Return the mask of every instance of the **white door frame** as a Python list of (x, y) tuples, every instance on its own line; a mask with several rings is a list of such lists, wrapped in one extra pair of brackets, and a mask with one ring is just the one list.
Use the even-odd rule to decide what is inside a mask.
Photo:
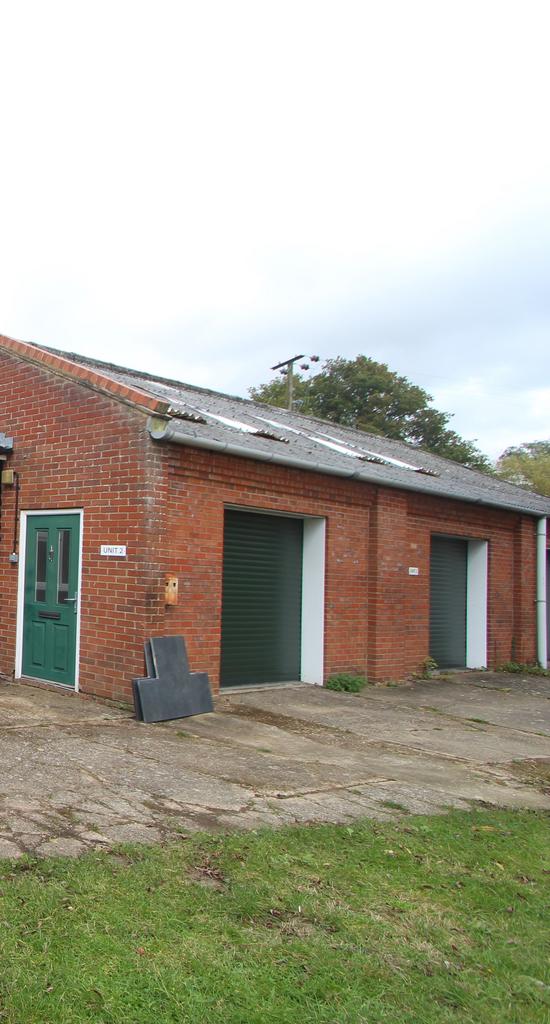
[(469, 539), (467, 551), (467, 599), (466, 622), (466, 667), (473, 669), (485, 668), (487, 664), (487, 645), (488, 623), (487, 618), (488, 590), (488, 541)]
[(303, 516), (302, 593), (301, 681), (317, 685), (324, 685), (324, 638), (326, 519)]
[(456, 534), (433, 532), (430, 539), (438, 538), (463, 541), (467, 544), (466, 595), (466, 646), (465, 667), (473, 669), (487, 668), (488, 624), (488, 562), (489, 544), (487, 540)]
[[(28, 519), (33, 516), (43, 517), (47, 516), (78, 515), (80, 520), (79, 529), (79, 562), (78, 567), (76, 641), (75, 650), (75, 691), (79, 690), (80, 633), (81, 615), (81, 593), (84, 514), (82, 509), (74, 508), (55, 509), (24, 511), (20, 513), (18, 581), (15, 669), (14, 677), (18, 679), (22, 677), (24, 610), (24, 594), (27, 532)], [(63, 690), (71, 689), (66, 684), (41, 680), (49, 685), (58, 686)]]

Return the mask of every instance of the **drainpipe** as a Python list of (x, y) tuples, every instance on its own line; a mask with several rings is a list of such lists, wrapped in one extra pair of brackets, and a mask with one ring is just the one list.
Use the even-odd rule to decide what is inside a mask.
[(546, 670), (548, 661), (547, 640), (547, 608), (546, 591), (547, 553), (546, 518), (542, 517), (537, 523), (537, 594), (536, 598), (537, 618), (537, 659), (540, 666)]

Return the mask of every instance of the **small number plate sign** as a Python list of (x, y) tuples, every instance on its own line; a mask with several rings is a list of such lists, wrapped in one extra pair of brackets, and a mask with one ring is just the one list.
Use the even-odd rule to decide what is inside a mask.
[(100, 548), (100, 555), (102, 556), (124, 558), (127, 554), (127, 545), (114, 545), (102, 544)]

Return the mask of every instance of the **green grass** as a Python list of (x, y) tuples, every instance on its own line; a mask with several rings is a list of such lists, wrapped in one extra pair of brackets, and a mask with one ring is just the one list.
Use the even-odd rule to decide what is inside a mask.
[(379, 1024), (521, 1024), (550, 1021), (548, 894), (550, 875), (550, 820), (542, 814), (476, 811), (431, 817), (407, 817), (391, 823), (366, 822), (348, 827), (320, 826), (224, 836), (198, 836), (166, 848), (131, 848), (69, 860), (2, 862), (0, 866), (0, 1023), (43, 1024), (90, 1022), (97, 1024), (189, 1024)]

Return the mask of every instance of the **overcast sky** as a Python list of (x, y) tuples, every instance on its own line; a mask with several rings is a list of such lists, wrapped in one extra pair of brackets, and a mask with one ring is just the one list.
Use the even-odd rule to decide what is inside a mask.
[(329, 0), (147, 0), (0, 2), (0, 333), (91, 355), (245, 396), (249, 386), (271, 378), (269, 366), (300, 351), (325, 357), (371, 355), (430, 391), (438, 407), (455, 414), (452, 426), (494, 457), (510, 444), (550, 437), (550, 5), (547, 0)]

